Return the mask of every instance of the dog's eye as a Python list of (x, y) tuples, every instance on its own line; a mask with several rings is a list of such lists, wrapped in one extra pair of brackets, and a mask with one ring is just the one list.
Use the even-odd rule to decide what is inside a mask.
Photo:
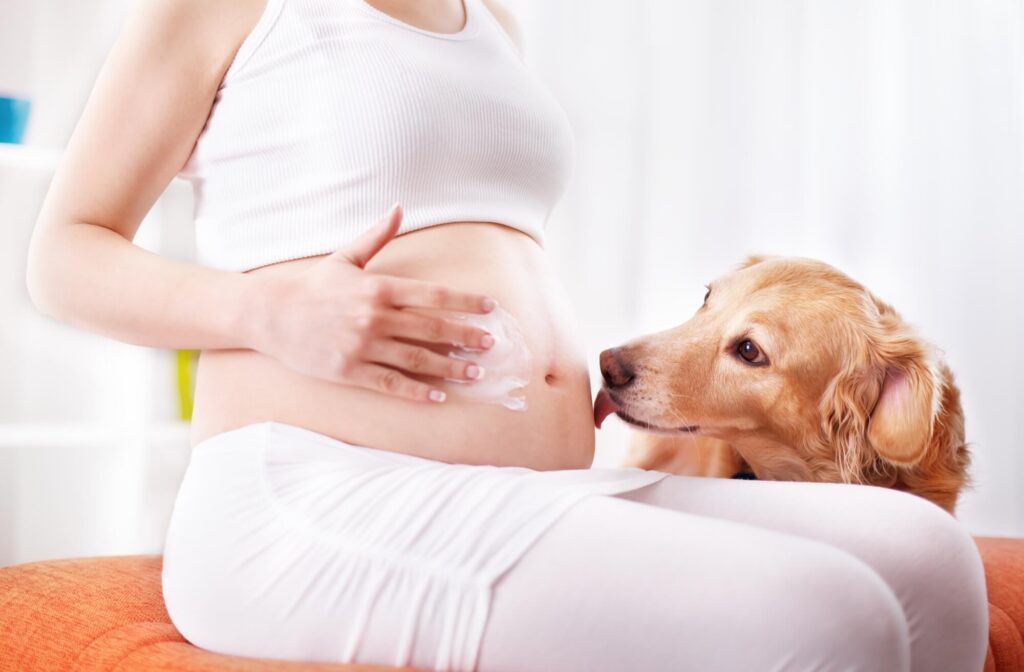
[(705, 285), (707, 291), (704, 298), (705, 305), (711, 293), (711, 288)]
[(745, 362), (758, 365), (767, 364), (767, 359), (755, 343), (748, 339), (740, 342), (737, 346), (736, 352)]

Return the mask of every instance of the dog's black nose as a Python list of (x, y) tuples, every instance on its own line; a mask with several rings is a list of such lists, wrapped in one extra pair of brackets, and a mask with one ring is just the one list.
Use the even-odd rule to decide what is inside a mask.
[(620, 348), (612, 348), (602, 351), (599, 358), (601, 372), (606, 385), (610, 388), (620, 388), (629, 384), (634, 378), (635, 374), (633, 369), (623, 355)]

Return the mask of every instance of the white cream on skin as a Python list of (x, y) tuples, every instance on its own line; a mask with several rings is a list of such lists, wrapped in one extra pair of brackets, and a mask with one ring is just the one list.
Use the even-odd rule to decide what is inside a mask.
[(483, 329), (492, 335), (496, 341), (491, 348), (484, 350), (456, 347), (449, 351), (448, 355), (454, 358), (471, 361), (479, 365), (484, 371), (483, 377), (475, 380), (445, 379), (456, 384), (449, 389), (455, 395), (476, 401), (499, 404), (512, 411), (526, 411), (527, 405), (524, 388), (529, 382), (531, 356), (524, 337), (517, 321), (509, 312), (498, 306), (486, 314), (458, 313), (446, 318), (464, 322)]

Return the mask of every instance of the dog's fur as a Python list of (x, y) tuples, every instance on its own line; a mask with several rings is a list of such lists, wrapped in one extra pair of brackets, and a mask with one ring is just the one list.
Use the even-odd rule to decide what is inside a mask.
[[(601, 355), (604, 390), (618, 406), (618, 416), (642, 431), (634, 436), (626, 465), (677, 473), (729, 477), (748, 466), (759, 479), (860, 483), (885, 486), (916, 493), (953, 513), (961, 489), (966, 485), (969, 457), (958, 390), (951, 372), (930, 346), (918, 338), (893, 309), (862, 286), (826, 263), (800, 258), (750, 257), (735, 271), (713, 282), (705, 303), (686, 324), (632, 340)], [(749, 338), (768, 359), (757, 366), (746, 362), (737, 351), (738, 344)]]

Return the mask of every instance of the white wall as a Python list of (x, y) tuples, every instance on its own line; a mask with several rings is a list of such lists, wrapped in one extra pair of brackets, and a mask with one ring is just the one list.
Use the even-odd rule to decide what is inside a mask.
[(34, 145), (59, 148), (66, 142), (104, 57), (117, 33), (126, 12), (134, 0), (4, 0), (0, 6), (0, 92), (31, 97), (33, 106), (25, 141)]

